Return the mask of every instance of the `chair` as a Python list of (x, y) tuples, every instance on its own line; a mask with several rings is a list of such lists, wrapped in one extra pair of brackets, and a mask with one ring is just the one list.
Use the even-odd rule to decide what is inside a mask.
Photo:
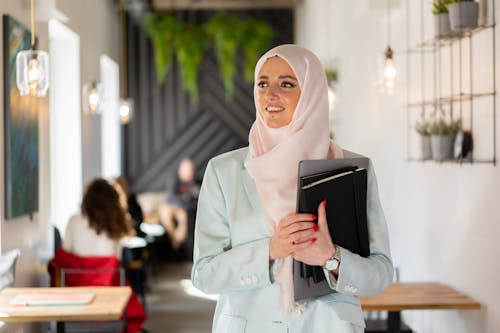
[[(117, 257), (113, 256), (79, 257), (60, 248), (56, 252), (54, 257), (49, 263), (48, 268), (51, 279), (51, 286), (108, 286), (129, 285), (125, 278), (125, 274)], [(146, 318), (146, 313), (134, 292), (133, 292), (127, 304), (122, 321), (114, 322), (79, 323), (58, 323), (58, 325), (66, 325), (65, 330), (75, 332), (119, 332), (123, 329), (129, 333), (135, 333), (140, 331), (143, 323)]]
[(0, 290), (10, 286), (14, 283), (15, 273), (15, 269), (17, 260), (20, 255), (20, 251), (17, 249), (9, 251), (4, 254), (0, 256)]
[(54, 236), (54, 253), (56, 252), (58, 248), (62, 247), (62, 238), (59, 230), (57, 226), (53, 226)]
[[(20, 251), (17, 249), (9, 251), (0, 256), (0, 290), (13, 285), (15, 277), (15, 273), (16, 263), (20, 255)], [(3, 332), (7, 328), (4, 322), (0, 321), (0, 332)]]

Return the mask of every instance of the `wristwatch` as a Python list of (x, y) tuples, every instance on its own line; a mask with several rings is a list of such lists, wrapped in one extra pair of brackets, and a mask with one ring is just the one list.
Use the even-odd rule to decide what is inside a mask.
[(341, 262), (340, 250), (339, 249), (336, 245), (335, 247), (335, 253), (331, 258), (327, 260), (323, 267), (323, 269), (325, 269), (329, 271), (335, 271), (339, 266)]

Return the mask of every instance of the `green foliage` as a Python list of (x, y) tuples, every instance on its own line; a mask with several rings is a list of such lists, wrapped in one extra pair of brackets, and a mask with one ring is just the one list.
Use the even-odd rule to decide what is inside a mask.
[(193, 102), (197, 103), (199, 98), (197, 80), (198, 82), (198, 77), (199, 67), (203, 58), (203, 55), (207, 45), (206, 33), (198, 26), (191, 24), (184, 24), (179, 32), (178, 38), (176, 39), (175, 46), (177, 53), (178, 62), (180, 66), (182, 79), (183, 79), (183, 87), (190, 95)]
[(236, 56), (239, 42), (243, 36), (242, 26), (240, 23), (240, 19), (232, 15), (223, 12), (219, 12), (210, 19), (206, 25), (206, 30), (209, 36), (214, 42), (217, 59), (220, 67), (220, 71), (222, 78), (226, 94), (226, 98), (232, 97), (234, 93), (234, 77), (236, 73)]
[(450, 3), (454, 3), (463, 2), (472, 2), (476, 0), (446, 0)]
[(251, 18), (244, 19), (234, 14), (218, 13), (211, 18), (203, 27), (192, 24), (185, 24), (179, 21), (171, 14), (163, 15), (151, 14), (146, 18), (145, 27), (146, 33), (153, 43), (157, 80), (158, 84), (163, 84), (176, 55), (180, 68), (184, 88), (191, 96), (192, 101), (198, 101), (198, 92), (197, 81), (199, 69), (205, 51), (210, 43), (215, 44), (215, 49), (226, 94), (226, 98), (231, 98), (234, 94), (234, 78), (237, 71), (236, 62), (238, 51), (242, 51), (243, 59), (243, 69), (244, 77), (249, 83), (253, 81), (253, 73), (254, 67), (260, 55), (268, 48), (274, 31), (267, 23)]
[(432, 123), (431, 122), (424, 119), (423, 119), (420, 121), (416, 122), (415, 126), (415, 130), (421, 135), (423, 136), (427, 136), (431, 135), (431, 127)]
[(336, 69), (326, 68), (325, 67), (325, 72), (327, 79), (328, 82), (334, 81), (338, 81), (338, 71)]
[(269, 48), (271, 40), (274, 34), (272, 29), (268, 24), (253, 18), (248, 18), (241, 21), (243, 33), (243, 37), (240, 42), (240, 45), (243, 56), (244, 63), (243, 66), (244, 79), (249, 83), (253, 83), (254, 79), (254, 69), (257, 62), (262, 53)]
[(452, 121), (448, 122), (441, 118), (434, 121), (433, 121), (430, 127), (430, 134), (433, 135), (454, 135), (460, 130), (461, 126), (461, 120)]
[(154, 48), (154, 55), (157, 79), (158, 84), (163, 84), (167, 74), (172, 65), (174, 57), (175, 40), (180, 30), (177, 21), (172, 14), (164, 15), (151, 14), (146, 18), (145, 25), (146, 34), (152, 41)]
[(448, 4), (454, 1), (452, 0), (434, 0), (433, 3), (432, 13), (434, 14), (447, 13), (448, 13)]

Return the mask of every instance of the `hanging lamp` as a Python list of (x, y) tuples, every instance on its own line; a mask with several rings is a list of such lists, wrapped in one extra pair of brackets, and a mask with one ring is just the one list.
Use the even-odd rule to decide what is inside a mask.
[(83, 109), (85, 114), (92, 115), (96, 115), (101, 113), (103, 104), (103, 84), (95, 81), (84, 85), (82, 91), (82, 103)]
[(395, 83), (397, 75), (397, 71), (394, 64), (394, 53), (390, 46), (391, 42), (391, 24), (390, 20), (391, 8), (391, 0), (387, 0), (387, 35), (388, 45), (384, 53), (385, 58), (383, 72), (383, 87), (384, 91), (390, 94), (394, 93)]
[(49, 62), (48, 53), (44, 51), (36, 50), (35, 39), (34, 8), (34, 0), (31, 0), (30, 4), (31, 22), (31, 46), (29, 50), (21, 51), (17, 54), (16, 61), (16, 83), (21, 96), (25, 96), (29, 95), (34, 96), (45, 96), (49, 87)]

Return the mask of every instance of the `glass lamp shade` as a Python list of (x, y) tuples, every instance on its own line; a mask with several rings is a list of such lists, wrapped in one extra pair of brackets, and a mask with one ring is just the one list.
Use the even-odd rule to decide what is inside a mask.
[(103, 99), (104, 94), (103, 87), (102, 83), (97, 82), (93, 81), (95, 82), (84, 84), (82, 91), (82, 103), (83, 109), (85, 114), (92, 115), (96, 115), (102, 112), (104, 102)]
[(390, 95), (395, 93), (397, 87), (398, 75), (396, 67), (394, 60), (394, 54), (389, 45), (385, 51), (386, 52), (381, 53), (378, 63), (379, 81), (379, 87), (381, 92), (385, 93)]
[(133, 116), (134, 106), (133, 100), (130, 98), (120, 99), (120, 106), (119, 111), (120, 119), (122, 124), (126, 124), (129, 123)]
[(28, 50), (24, 51), (20, 51), (17, 55), (16, 60), (16, 73), (17, 71), (16, 83), (21, 96), (31, 95), (32, 96), (45, 96), (49, 87), (49, 64), (48, 53), (44, 51), (32, 50)]

